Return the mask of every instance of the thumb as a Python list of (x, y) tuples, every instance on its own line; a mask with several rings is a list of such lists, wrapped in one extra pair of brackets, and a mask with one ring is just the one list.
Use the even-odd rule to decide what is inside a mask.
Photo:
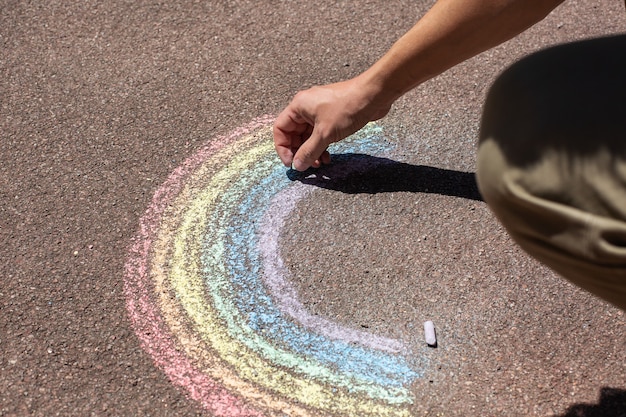
[(299, 148), (294, 156), (292, 168), (298, 171), (304, 171), (315, 164), (315, 162), (321, 158), (328, 145), (319, 133), (319, 129), (314, 128), (310, 136)]

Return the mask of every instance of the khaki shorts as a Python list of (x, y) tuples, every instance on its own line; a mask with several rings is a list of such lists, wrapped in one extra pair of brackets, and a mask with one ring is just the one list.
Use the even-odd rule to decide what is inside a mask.
[(572, 282), (621, 308), (626, 310), (626, 35), (585, 41), (554, 47), (525, 58), (506, 70), (494, 83), (486, 100), (481, 128), (478, 156), (477, 178), (480, 190), (485, 200), (516, 242), (526, 251)]

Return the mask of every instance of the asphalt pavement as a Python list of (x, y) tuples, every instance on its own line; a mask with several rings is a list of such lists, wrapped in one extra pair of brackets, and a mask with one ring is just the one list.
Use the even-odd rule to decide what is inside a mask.
[[(53, 0), (42, 2), (0, 0), (0, 402), (0, 416), (306, 416), (342, 415), (626, 417), (626, 314), (577, 288), (524, 254), (506, 235), (478, 194), (474, 181), (476, 140), (484, 96), (497, 74), (517, 59), (543, 47), (574, 40), (626, 32), (626, 15), (622, 1), (567, 1), (529, 31), (434, 78), (399, 100), (386, 118), (336, 149), (332, 168), (303, 176), (288, 173), (271, 151), (270, 123), (298, 90), (351, 77), (366, 69), (427, 10), (431, 2), (379, 0), (321, 2), (264, 0), (79, 1)], [(423, 322), (434, 322), (438, 346), (425, 344)]]

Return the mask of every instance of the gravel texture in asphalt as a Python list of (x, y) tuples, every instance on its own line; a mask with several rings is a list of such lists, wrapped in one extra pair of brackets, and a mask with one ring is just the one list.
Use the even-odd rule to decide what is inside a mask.
[[(431, 2), (388, 0), (350, 2), (173, 0), (169, 2), (111, 0), (106, 2), (54, 0), (39, 2), (1, 0), (0, 5), (0, 239), (0, 416), (186, 416), (219, 414), (210, 399), (192, 391), (177, 366), (166, 368), (133, 323), (125, 280), (128, 261), (143, 218), (174, 171), (200, 151), (261, 116), (277, 114), (299, 89), (352, 77), (368, 67), (429, 8)], [(484, 94), (499, 72), (517, 59), (542, 47), (578, 39), (625, 32), (626, 18), (623, 1), (566, 1), (542, 22), (516, 38), (451, 69), (401, 98), (379, 125), (385, 144), (385, 155), (365, 155), (371, 167), (343, 183), (308, 182), (309, 192), (299, 199), (286, 218), (276, 245), (297, 297), (310, 316), (405, 344), (407, 361), (422, 373), (407, 386), (413, 401), (402, 410), (414, 416), (626, 416), (626, 318), (623, 312), (574, 287), (522, 252), (506, 234), (477, 194), (474, 182), (476, 140)], [(437, 348), (429, 347), (424, 340), (424, 322), (430, 320), (436, 326)]]

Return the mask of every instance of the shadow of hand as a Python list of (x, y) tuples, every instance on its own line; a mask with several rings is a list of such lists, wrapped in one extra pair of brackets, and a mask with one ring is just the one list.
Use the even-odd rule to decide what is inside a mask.
[(409, 164), (395, 161), (385, 158), (362, 154), (349, 153), (332, 156), (332, 164), (301, 172), (289, 169), (286, 174), (290, 180), (351, 194), (364, 193), (371, 194), (402, 191), (411, 192), (431, 193), (465, 198), (473, 200), (482, 201), (476, 182), (474, 173), (464, 172)]

